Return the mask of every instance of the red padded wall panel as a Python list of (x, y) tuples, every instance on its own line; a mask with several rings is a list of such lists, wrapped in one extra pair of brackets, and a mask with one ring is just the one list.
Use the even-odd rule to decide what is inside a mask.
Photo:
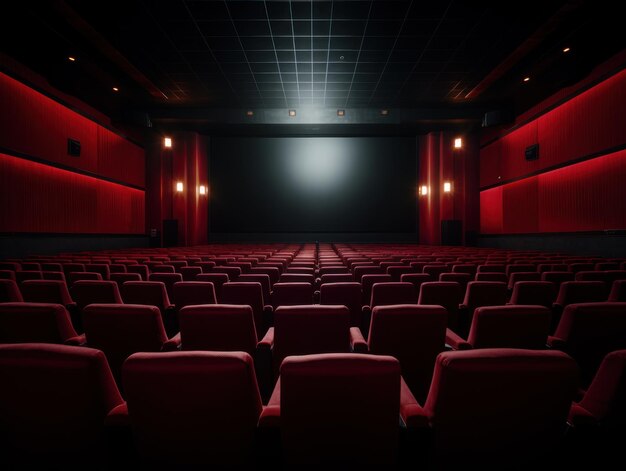
[(507, 180), (537, 170), (541, 164), (537, 161), (527, 161), (525, 158), (525, 148), (538, 142), (537, 129), (537, 122), (534, 121), (524, 126), (523, 126), (507, 136), (507, 139), (503, 139), (501, 145), (501, 151), (500, 174), (503, 180)]
[(503, 215), (502, 199), (503, 187), (501, 186), (480, 192), (480, 232), (484, 234), (498, 234), (502, 233)]
[(483, 187), (493, 184), (499, 181), (499, 176), (501, 176), (500, 161), (502, 142), (500, 139), (490, 144), (480, 150), (480, 186)]
[(144, 192), (109, 182), (6, 155), (0, 153), (0, 232), (101, 233), (140, 234), (144, 232)]
[(526, 179), (503, 186), (502, 197), (502, 227), (504, 232), (509, 233), (530, 233), (537, 232), (539, 227), (538, 218), (538, 181), (536, 177)]
[(145, 153), (143, 149), (115, 133), (98, 125), (98, 174), (115, 180), (131, 184), (140, 187), (144, 187), (145, 183)]

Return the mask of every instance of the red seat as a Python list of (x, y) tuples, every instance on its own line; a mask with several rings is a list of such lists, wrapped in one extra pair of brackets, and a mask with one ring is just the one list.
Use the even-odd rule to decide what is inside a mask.
[(262, 338), (265, 333), (272, 323), (272, 306), (264, 304), (262, 285), (256, 282), (230, 282), (224, 284), (222, 288), (222, 297), (221, 301), (223, 304), (244, 305), (250, 306), (253, 312), (255, 329), (258, 338)]
[(169, 297), (172, 299), (174, 298), (173, 290), (174, 284), (183, 281), (181, 273), (151, 273), (148, 278), (149, 281), (155, 281), (164, 283)]
[(455, 282), (426, 282), (421, 285), (418, 300), (418, 304), (423, 305), (439, 305), (445, 308), (448, 314), (448, 327), (453, 330), (458, 329), (458, 308), (463, 298), (461, 286)]
[(608, 298), (608, 302), (626, 302), (626, 280), (617, 280), (613, 282), (611, 291)]
[(176, 307), (177, 311), (179, 311), (186, 306), (193, 305), (214, 304), (217, 302), (213, 283), (209, 282), (189, 281), (184, 281), (182, 282), (176, 282), (173, 287), (173, 295), (172, 299)]
[(359, 355), (355, 354), (321, 354), (286, 358), (282, 365), (280, 379), (260, 420), (260, 427), (279, 423), (285, 462), (288, 467), (300, 468), (304, 462), (308, 466), (348, 467), (346, 469), (363, 466), (387, 469), (394, 467), (397, 463), (399, 433), (398, 418), (400, 403), (400, 368), (397, 360), (388, 356)]
[(354, 327), (361, 327), (362, 323), (362, 308), (361, 301), (362, 295), (361, 284), (354, 282), (342, 282), (338, 283), (326, 283), (321, 285), (320, 290), (320, 305), (342, 305), (347, 307), (350, 312), (350, 325)]
[(0, 303), (9, 302), (22, 302), (23, 298), (18, 286), (16, 282), (12, 280), (8, 279), (0, 279)]
[(95, 303), (104, 304), (120, 304), (123, 302), (116, 282), (110, 281), (86, 280), (81, 280), (75, 282), (70, 291), (72, 298), (76, 303), (79, 311), (82, 311), (89, 304)]
[[(438, 356), (428, 397), (423, 405), (407, 398), (408, 391), (403, 391), (401, 417), (409, 429), (415, 431), (432, 431), (434, 453), (432, 466), (437, 469), (460, 469), (470, 463), (479, 463), (482, 469), (501, 469), (503, 463), (515, 456), (516, 465), (523, 468), (543, 462), (545, 454), (552, 451), (562, 435), (570, 404), (577, 387), (577, 366), (571, 358), (560, 352), (507, 349), (482, 349), (462, 352), (444, 352)], [(424, 458), (420, 455), (415, 459), (423, 464)]]
[(275, 311), (278, 306), (284, 306), (305, 305), (312, 304), (313, 300), (313, 286), (309, 283), (277, 283), (273, 285), (272, 300), (272, 305)]
[(538, 281), (520, 281), (515, 283), (509, 304), (518, 305), (538, 305), (551, 308), (556, 298), (556, 289), (554, 284), (550, 282)]
[(84, 467), (95, 469), (104, 469), (107, 454), (103, 442), (105, 418), (108, 412), (123, 402), (102, 352), (92, 349), (59, 345), (32, 344), (0, 345), (0, 376), (4, 385), (0, 390), (0, 433), (2, 437), (2, 461), (5, 469), (73, 469), (78, 462)]
[(147, 266), (142, 264), (137, 264), (139, 265), (130, 265), (126, 266), (126, 272), (129, 273), (135, 273), (140, 275), (142, 281), (147, 281), (149, 272)]
[(194, 281), (196, 280), (196, 276), (202, 273), (202, 268), (197, 266), (193, 266), (189, 267), (182, 267), (180, 268), (180, 272), (183, 278), (183, 281)]
[(478, 272), (475, 276), (474, 281), (494, 281), (499, 282), (508, 283), (508, 279), (505, 273), (497, 272)]
[(28, 280), (43, 279), (43, 275), (41, 271), (16, 271), (15, 273), (15, 277), (16, 281), (18, 284), (24, 281)]
[(203, 282), (209, 282), (213, 283), (216, 297), (217, 301), (221, 303), (221, 298), (222, 286), (227, 282), (229, 282), (229, 276), (224, 273), (203, 273), (196, 276), (196, 281)]
[(506, 284), (498, 282), (479, 282), (475, 281), (468, 283), (463, 303), (459, 307), (459, 328), (461, 336), (468, 332), (472, 321), (473, 314), (476, 308), (486, 306), (494, 306), (505, 305), (507, 301), (507, 288)]
[(102, 281), (103, 279), (102, 274), (95, 272), (69, 272), (67, 279), (69, 285), (72, 286), (78, 281), (89, 280)]
[(415, 292), (419, 297), (420, 288), (423, 283), (432, 281), (430, 275), (422, 273), (410, 273), (401, 275), (400, 282), (408, 282), (414, 285)]
[(120, 289), (124, 282), (129, 281), (142, 281), (142, 276), (138, 273), (132, 273), (113, 273), (109, 275), (109, 280), (117, 283)]
[[(241, 268), (232, 266), (217, 266), (212, 269), (211, 273), (223, 273), (228, 275), (230, 281), (237, 281), (238, 277), (242, 274)], [(249, 272), (252, 273), (252, 271)]]
[(85, 264), (85, 272), (99, 273), (103, 280), (108, 280), (110, 275), (110, 270), (108, 264), (98, 264), (95, 263), (91, 264)]
[(563, 282), (570, 281), (574, 281), (575, 277), (574, 273), (566, 271), (549, 271), (541, 273), (541, 281), (548, 281), (554, 283), (558, 289)]
[(33, 342), (44, 343), (79, 345), (84, 342), (84, 337), (78, 335), (72, 324), (70, 317), (65, 307), (59, 304), (45, 303), (16, 302), (0, 304), (0, 343), (29, 343)]
[(541, 274), (538, 272), (514, 272), (509, 275), (508, 284), (508, 288), (510, 292), (516, 283), (522, 281), (541, 281)]
[(130, 422), (135, 442), (143, 466), (147, 469), (161, 468), (184, 469), (243, 467), (252, 465), (256, 428), (262, 407), (254, 372), (253, 361), (249, 354), (242, 352), (197, 352), (135, 353), (123, 365), (123, 383), (128, 405), (119, 407), (110, 417), (119, 421), (125, 418)]
[(354, 282), (354, 278), (352, 274), (348, 272), (344, 273), (337, 273), (325, 274), (321, 275), (321, 285), (328, 283), (353, 282)]
[(166, 330), (169, 336), (174, 335), (177, 331), (178, 324), (175, 315), (174, 307), (171, 303), (164, 284), (162, 282), (150, 281), (128, 281), (123, 284), (121, 290), (125, 304), (137, 304), (155, 306), (160, 310)]
[(386, 273), (392, 277), (392, 281), (401, 282), (401, 275), (406, 274), (412, 273), (415, 271), (410, 266), (402, 265), (391, 266), (387, 267)]
[(367, 305), (371, 299), (371, 293), (373, 285), (377, 283), (392, 282), (391, 275), (385, 274), (367, 274), (362, 276), (361, 281), (363, 296), (362, 301), (363, 305)]
[(161, 264), (157, 264), (152, 266), (150, 270), (152, 274), (161, 273), (168, 273), (172, 274), (177, 272), (174, 266), (168, 263), (167, 265)]

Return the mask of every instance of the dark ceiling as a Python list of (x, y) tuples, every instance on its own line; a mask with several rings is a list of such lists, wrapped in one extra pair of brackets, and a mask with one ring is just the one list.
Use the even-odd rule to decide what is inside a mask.
[[(536, 2), (379, 0), (367, 1), (264, 1), (126, 0), (112, 1), (61, 0), (46, 2), (16, 2), (3, 13), (2, 50), (48, 79), (54, 85), (121, 119), (140, 112), (184, 114), (192, 109), (239, 109), (320, 107), (335, 108), (432, 108), (485, 110), (506, 106), (520, 113), (559, 88), (578, 79), (626, 45), (618, 16), (604, 13), (603, 2), (569, 1)], [(78, 60), (71, 62), (66, 58), (71, 55)]]

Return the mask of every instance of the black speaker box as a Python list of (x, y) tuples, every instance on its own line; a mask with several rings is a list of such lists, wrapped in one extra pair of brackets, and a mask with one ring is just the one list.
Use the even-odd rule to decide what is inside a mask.
[(178, 245), (178, 219), (167, 219), (163, 221), (163, 232), (162, 230), (163, 238), (163, 247), (174, 247)]
[(73, 156), (80, 156), (81, 148), (81, 146), (80, 141), (74, 139), (68, 138), (67, 151), (68, 155)]

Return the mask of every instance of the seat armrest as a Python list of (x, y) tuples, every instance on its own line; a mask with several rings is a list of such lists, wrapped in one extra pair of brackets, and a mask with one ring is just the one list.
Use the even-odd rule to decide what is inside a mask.
[(267, 331), (264, 337), (258, 342), (257, 347), (257, 348), (262, 349), (271, 349), (273, 348), (274, 340), (274, 327), (270, 327)]
[(130, 420), (126, 401), (111, 410), (107, 415), (105, 419), (105, 426), (110, 427), (130, 427)]
[(167, 352), (179, 350), (181, 346), (181, 336), (180, 332), (176, 334), (176, 335), (169, 339), (164, 342), (162, 346), (162, 351)]
[(565, 340), (562, 339), (558, 337), (552, 336), (548, 336), (547, 345), (548, 347), (553, 349), (562, 350), (565, 348), (566, 344)]
[(66, 345), (77, 346), (81, 346), (86, 344), (86, 337), (84, 333), (67, 339), (63, 342)]
[(260, 428), (278, 427), (280, 424), (280, 405), (269, 405), (264, 407), (259, 419), (258, 426)]
[(446, 344), (450, 346), (454, 350), (468, 350), (472, 348), (472, 345), (462, 338), (452, 330), (448, 328), (446, 331), (446, 338), (445, 340)]
[(426, 413), (422, 407), (417, 401), (410, 390), (404, 379), (401, 379), (400, 404), (400, 417), (403, 425), (407, 428), (429, 428), (429, 419)]
[(351, 351), (358, 353), (367, 353), (369, 349), (368, 345), (363, 336), (359, 328), (357, 327), (350, 327), (350, 343)]
[(593, 427), (598, 425), (598, 421), (596, 417), (577, 403), (575, 403), (571, 406), (569, 414), (568, 422), (571, 426), (576, 427)]

